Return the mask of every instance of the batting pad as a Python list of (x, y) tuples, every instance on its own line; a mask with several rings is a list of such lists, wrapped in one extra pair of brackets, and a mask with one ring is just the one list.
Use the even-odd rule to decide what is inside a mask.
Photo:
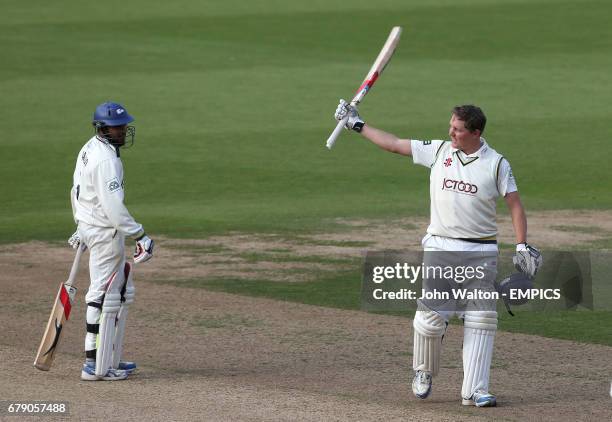
[(113, 357), (112, 362), (112, 368), (117, 369), (120, 362), (122, 352), (126, 321), (128, 313), (129, 307), (134, 301), (135, 289), (131, 282), (131, 274), (129, 277), (124, 297), (125, 300), (121, 306), (118, 313), (115, 333)]
[(116, 323), (116, 319), (121, 306), (121, 294), (118, 292), (107, 292), (104, 299), (102, 311), (98, 339), (96, 359), (96, 375), (100, 377), (105, 375), (111, 367), (113, 351), (113, 344), (115, 336)]
[(491, 311), (468, 311), (465, 315), (464, 330), (463, 353), (463, 360), (464, 376), (462, 388), (462, 397), (465, 399), (470, 399), (475, 391), (482, 390), (488, 392), (489, 384), (490, 369), (493, 351), (494, 339), (497, 328), (497, 312)]
[(446, 321), (439, 313), (432, 311), (424, 311), (418, 310), (413, 321), (414, 332), (413, 369), (430, 372), (432, 376), (436, 376), (439, 371), (440, 354), (442, 345), (442, 338), (446, 329)]

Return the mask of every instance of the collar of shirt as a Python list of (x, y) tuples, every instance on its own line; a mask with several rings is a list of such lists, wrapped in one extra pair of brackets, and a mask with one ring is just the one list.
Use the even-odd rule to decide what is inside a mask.
[(111, 144), (110, 143), (107, 139), (101, 137), (96, 134), (95, 137), (96, 139), (114, 150), (117, 157), (120, 157), (120, 152), (119, 147), (117, 147)]
[(101, 137), (96, 134), (95, 137), (97, 140), (107, 145), (110, 145), (107, 139)]
[[(485, 153), (488, 149), (488, 145), (485, 138), (481, 137), (480, 139), (481, 145), (479, 149), (473, 153), (468, 155), (461, 151), (463, 156), (466, 158), (470, 158), (479, 157)], [(451, 153), (456, 153), (460, 150), (451, 146)]]

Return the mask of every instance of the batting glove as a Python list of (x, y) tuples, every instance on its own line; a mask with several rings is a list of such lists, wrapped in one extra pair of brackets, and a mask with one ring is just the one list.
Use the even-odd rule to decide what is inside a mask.
[(516, 253), (512, 260), (516, 269), (522, 272), (532, 279), (534, 278), (543, 261), (540, 251), (526, 243), (521, 243), (516, 245)]
[(145, 262), (152, 258), (153, 255), (154, 241), (145, 234), (144, 234), (136, 240), (136, 245), (134, 254), (133, 259), (136, 264)]
[(78, 231), (74, 231), (76, 232), (68, 239), (68, 243), (73, 249), (77, 249), (79, 246), (81, 242), (80, 235), (79, 237)]
[(359, 116), (358, 111), (356, 107), (346, 102), (345, 100), (341, 99), (335, 113), (334, 117), (337, 121), (341, 121), (348, 117), (345, 127), (348, 130), (354, 130), (360, 133), (365, 123)]

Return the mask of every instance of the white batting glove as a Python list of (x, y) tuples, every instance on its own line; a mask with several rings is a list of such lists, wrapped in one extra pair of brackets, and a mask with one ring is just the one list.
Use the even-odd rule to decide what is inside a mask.
[(78, 231), (75, 231), (73, 235), (68, 239), (68, 243), (73, 249), (77, 249), (79, 246), (81, 242), (80, 235), (79, 237)]
[(540, 251), (526, 243), (521, 243), (516, 245), (516, 253), (512, 260), (516, 269), (522, 272), (531, 278), (534, 278), (543, 260)]
[(338, 121), (342, 120), (348, 116), (348, 119), (344, 127), (348, 130), (354, 130), (360, 133), (365, 123), (359, 116), (357, 108), (346, 102), (345, 100), (341, 99), (335, 113), (334, 118)]
[(133, 259), (136, 264), (145, 262), (152, 258), (153, 255), (154, 241), (145, 234), (144, 234), (136, 240), (136, 245), (134, 254)]

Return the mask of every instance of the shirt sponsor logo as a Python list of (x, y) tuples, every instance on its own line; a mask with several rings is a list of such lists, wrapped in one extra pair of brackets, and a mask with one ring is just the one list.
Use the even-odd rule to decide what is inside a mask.
[(448, 190), (456, 192), (465, 194), (474, 195), (478, 192), (478, 188), (476, 184), (468, 183), (463, 181), (444, 178), (442, 186), (442, 190)]
[(107, 186), (110, 193), (120, 190), (122, 187), (122, 183), (118, 183), (120, 182), (115, 178), (113, 179), (107, 182)]

